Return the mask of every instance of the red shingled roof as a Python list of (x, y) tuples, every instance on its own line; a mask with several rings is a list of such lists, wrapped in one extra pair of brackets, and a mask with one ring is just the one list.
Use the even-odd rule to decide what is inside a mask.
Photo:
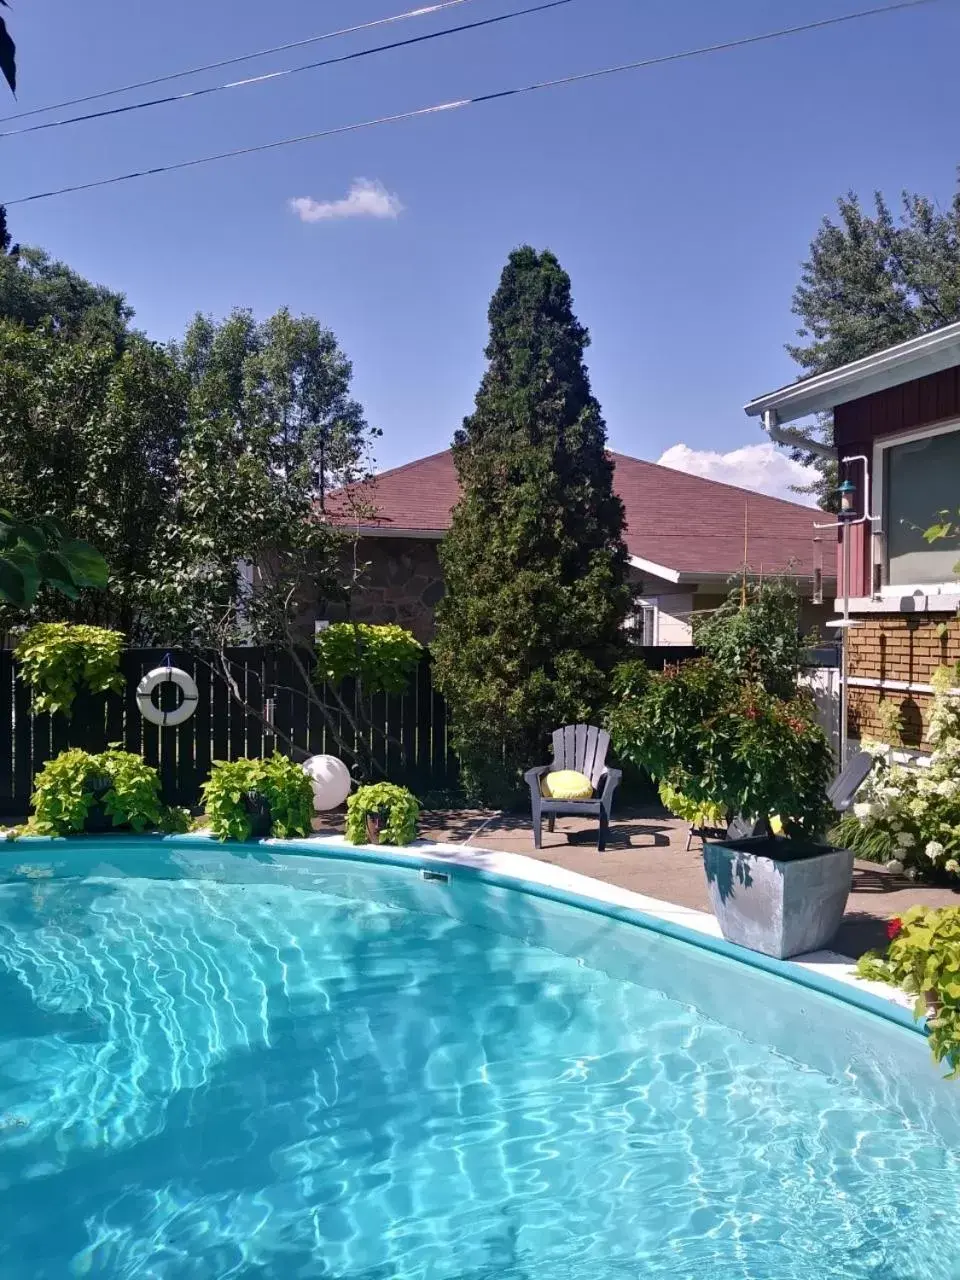
[[(686, 576), (735, 574), (743, 564), (745, 510), (747, 520), (748, 562), (754, 571), (772, 572), (786, 570), (793, 561), (796, 574), (812, 577), (815, 509), (685, 473), (613, 452), (615, 487), (624, 503), (627, 520), (626, 544), (631, 555)], [(365, 529), (396, 533), (438, 533), (446, 530), (460, 493), (452, 457), (449, 449), (382, 473), (360, 488), (361, 501), (375, 508), (376, 516), (362, 521)], [(828, 579), (835, 576), (835, 542), (827, 531), (823, 539), (824, 571)]]

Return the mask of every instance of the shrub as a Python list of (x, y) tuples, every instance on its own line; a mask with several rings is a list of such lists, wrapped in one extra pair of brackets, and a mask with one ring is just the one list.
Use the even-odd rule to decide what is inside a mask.
[(183, 810), (169, 808), (162, 803), (157, 772), (137, 755), (114, 749), (95, 755), (76, 748), (64, 752), (46, 764), (36, 779), (33, 799), (34, 815), (27, 827), (31, 833), (60, 836), (83, 831), (86, 819), (94, 805), (100, 802), (116, 827), (128, 826), (139, 832), (153, 827), (168, 831), (186, 830), (190, 820)]
[(660, 800), (664, 807), (676, 817), (689, 823), (696, 828), (723, 829), (727, 824), (726, 812), (718, 806), (695, 801), (682, 794), (666, 782), (661, 782), (658, 789)]
[(425, 651), (423, 647), (409, 631), (395, 624), (379, 625), (346, 622), (331, 624), (316, 636), (317, 672), (319, 678), (338, 684), (349, 675), (357, 678), (366, 692), (402, 693), (408, 686)]
[(930, 908), (918, 906), (889, 922), (888, 931), (891, 940), (885, 953), (871, 952), (861, 957), (856, 970), (862, 978), (893, 984), (915, 997), (914, 1015), (919, 1019), (926, 1016), (931, 1047), (935, 1060), (950, 1066), (949, 1078), (960, 1077), (960, 908)]
[(124, 642), (122, 634), (116, 631), (86, 625), (55, 622), (37, 624), (29, 629), (20, 640), (14, 651), (23, 679), (33, 688), (36, 711), (45, 712), (61, 712), (69, 717), (77, 693), (82, 686), (94, 693), (123, 690), (124, 682), (119, 670), (119, 661)]
[(885, 748), (851, 813), (844, 816), (834, 830), (831, 838), (866, 859), (883, 863), (894, 860), (928, 875), (934, 873), (960, 877), (960, 700), (948, 690), (960, 681), (960, 673), (953, 667), (940, 667), (932, 677), (935, 693), (928, 732), (933, 747), (929, 767), (904, 767), (888, 763)]
[(241, 759), (213, 764), (210, 778), (202, 789), (203, 799), (211, 830), (218, 839), (244, 841), (250, 838), (252, 827), (251, 816), (246, 807), (246, 797), (253, 793), (263, 798), (269, 806), (271, 818), (270, 834), (278, 839), (310, 835), (314, 810), (313, 786), (309, 778), (298, 764), (278, 753), (267, 759)]
[(801, 635), (799, 598), (792, 582), (780, 576), (733, 587), (721, 608), (693, 617), (693, 641), (725, 673), (743, 683), (760, 685), (771, 695), (787, 700), (794, 696), (802, 658), (814, 637)]
[(833, 767), (829, 744), (814, 719), (811, 702), (799, 696), (785, 702), (766, 693), (761, 687), (742, 685), (707, 658), (652, 675), (644, 692), (615, 708), (608, 718), (613, 743), (621, 756), (646, 769), (657, 782), (665, 782), (694, 806), (721, 809), (729, 818), (738, 814), (757, 820), (779, 815), (787, 837), (813, 837), (823, 832), (827, 819), (826, 787)]
[(355, 845), (367, 843), (366, 817), (370, 814), (387, 813), (387, 820), (380, 829), (379, 844), (403, 846), (411, 843), (415, 837), (420, 809), (419, 801), (407, 788), (389, 783), (379, 783), (361, 787), (348, 798), (345, 835), (348, 842)]
[(573, 312), (570, 280), (553, 254), (524, 247), (512, 252), (490, 305), (488, 360), (472, 412), (454, 438), (453, 455), (462, 494), (440, 548), (446, 593), (437, 610), (437, 632), (433, 647), (436, 684), (450, 707), (452, 743), (461, 761), (461, 783), (469, 799), (507, 805), (521, 795), (523, 770), (544, 760), (550, 732), (561, 725), (592, 721), (605, 703), (609, 673), (625, 651), (624, 621), (630, 602), (622, 504), (615, 492), (605, 426), (583, 361), (588, 336)]

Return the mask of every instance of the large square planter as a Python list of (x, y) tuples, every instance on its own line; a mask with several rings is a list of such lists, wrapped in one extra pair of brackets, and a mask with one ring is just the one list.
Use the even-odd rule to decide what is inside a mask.
[(705, 843), (704, 864), (713, 909), (725, 939), (758, 952), (781, 959), (822, 949), (835, 935), (841, 923), (852, 882), (854, 853), (825, 845), (807, 844), (768, 837), (758, 837)]

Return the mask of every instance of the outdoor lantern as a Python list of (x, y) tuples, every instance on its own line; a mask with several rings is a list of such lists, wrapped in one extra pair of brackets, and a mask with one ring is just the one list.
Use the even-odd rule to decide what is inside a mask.
[(302, 766), (313, 786), (315, 810), (319, 812), (334, 809), (345, 801), (350, 792), (352, 781), (349, 771), (343, 761), (331, 755), (321, 754), (309, 758)]

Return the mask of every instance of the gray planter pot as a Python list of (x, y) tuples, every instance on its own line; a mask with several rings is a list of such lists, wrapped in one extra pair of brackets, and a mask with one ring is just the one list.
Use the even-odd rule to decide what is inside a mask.
[(704, 862), (711, 903), (725, 940), (780, 959), (822, 949), (833, 938), (841, 922), (852, 883), (853, 852), (824, 845), (805, 844), (768, 837), (708, 842), (704, 848)]

